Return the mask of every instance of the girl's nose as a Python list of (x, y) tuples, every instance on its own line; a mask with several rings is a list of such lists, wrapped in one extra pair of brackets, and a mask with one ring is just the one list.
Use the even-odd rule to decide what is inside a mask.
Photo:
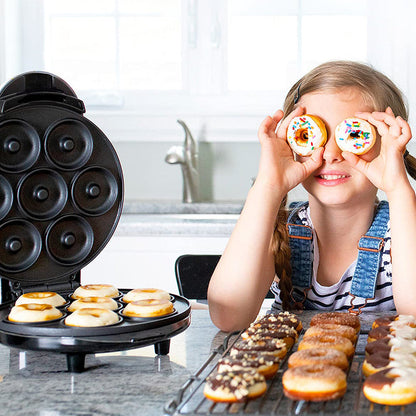
[(336, 143), (335, 139), (336, 138), (333, 137), (329, 138), (324, 147), (323, 159), (328, 163), (332, 163), (337, 162), (343, 160), (342, 155), (342, 151), (341, 150)]

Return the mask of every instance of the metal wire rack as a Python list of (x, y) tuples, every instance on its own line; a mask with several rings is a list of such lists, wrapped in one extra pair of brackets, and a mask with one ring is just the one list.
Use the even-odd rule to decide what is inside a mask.
[(219, 359), (227, 354), (230, 349), (242, 333), (233, 333), (225, 338), (223, 345), (214, 350), (203, 364), (180, 388), (175, 397), (166, 404), (164, 410), (166, 415), (176, 416), (183, 415), (213, 415), (217, 416), (224, 415), (307, 415), (332, 416), (397, 415), (416, 415), (416, 404), (404, 406), (385, 406), (372, 403), (366, 399), (362, 392), (362, 384), (364, 380), (362, 369), (367, 339), (367, 333), (361, 333), (357, 341), (355, 354), (351, 362), (347, 379), (347, 391), (343, 398), (331, 401), (321, 402), (293, 401), (283, 395), (282, 375), (287, 368), (287, 357), (281, 364), (280, 368), (274, 377), (267, 382), (268, 386), (266, 393), (258, 399), (240, 403), (227, 404), (221, 403), (215, 403), (205, 398), (203, 394), (203, 389), (206, 377), (214, 370)]

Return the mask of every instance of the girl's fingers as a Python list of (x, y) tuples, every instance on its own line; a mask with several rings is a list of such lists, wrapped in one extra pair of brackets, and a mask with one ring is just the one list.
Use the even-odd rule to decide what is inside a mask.
[(305, 111), (304, 107), (297, 107), (286, 117), (285, 117), (281, 123), (278, 128), (277, 133), (278, 136), (286, 138), (286, 135), (287, 129), (289, 125), (293, 118), (302, 115)]
[(350, 152), (342, 152), (342, 157), (354, 168), (364, 174), (365, 174), (366, 171), (368, 166), (368, 162), (354, 154)]

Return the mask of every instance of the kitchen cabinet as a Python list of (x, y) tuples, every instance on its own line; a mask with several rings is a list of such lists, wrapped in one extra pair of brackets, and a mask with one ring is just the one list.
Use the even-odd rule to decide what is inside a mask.
[(100, 254), (88, 265), (81, 272), (81, 283), (110, 283), (122, 288), (153, 287), (162, 288), (172, 293), (178, 293), (174, 267), (177, 257), (183, 254), (222, 254), (229, 237), (179, 236), (171, 236), (161, 235), (159, 236), (114, 236)]

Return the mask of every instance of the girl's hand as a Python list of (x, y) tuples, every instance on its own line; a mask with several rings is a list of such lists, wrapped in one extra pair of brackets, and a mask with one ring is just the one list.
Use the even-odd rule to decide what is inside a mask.
[(280, 109), (271, 117), (269, 116), (264, 119), (259, 128), (258, 135), (261, 146), (261, 153), (259, 169), (256, 182), (263, 182), (272, 188), (284, 193), (288, 192), (308, 177), (314, 171), (321, 166), (323, 159), (323, 148), (316, 149), (313, 153), (306, 161), (302, 163), (295, 160), (291, 149), (286, 140), (287, 129), (291, 120), (295, 117), (302, 115), (305, 111), (303, 107), (298, 107), (283, 120), (283, 113)]
[(407, 144), (410, 140), (412, 136), (410, 127), (406, 121), (399, 116), (397, 118), (389, 107), (383, 112), (361, 113), (356, 113), (356, 116), (366, 120), (375, 126), (381, 138), (380, 150), (378, 155), (370, 159), (371, 149), (368, 154), (365, 154), (360, 157), (349, 152), (343, 152), (342, 155), (353, 167), (365, 175), (375, 186), (383, 191), (387, 194), (395, 189), (399, 189), (401, 184), (408, 184), (408, 180), (404, 164), (403, 156)]

